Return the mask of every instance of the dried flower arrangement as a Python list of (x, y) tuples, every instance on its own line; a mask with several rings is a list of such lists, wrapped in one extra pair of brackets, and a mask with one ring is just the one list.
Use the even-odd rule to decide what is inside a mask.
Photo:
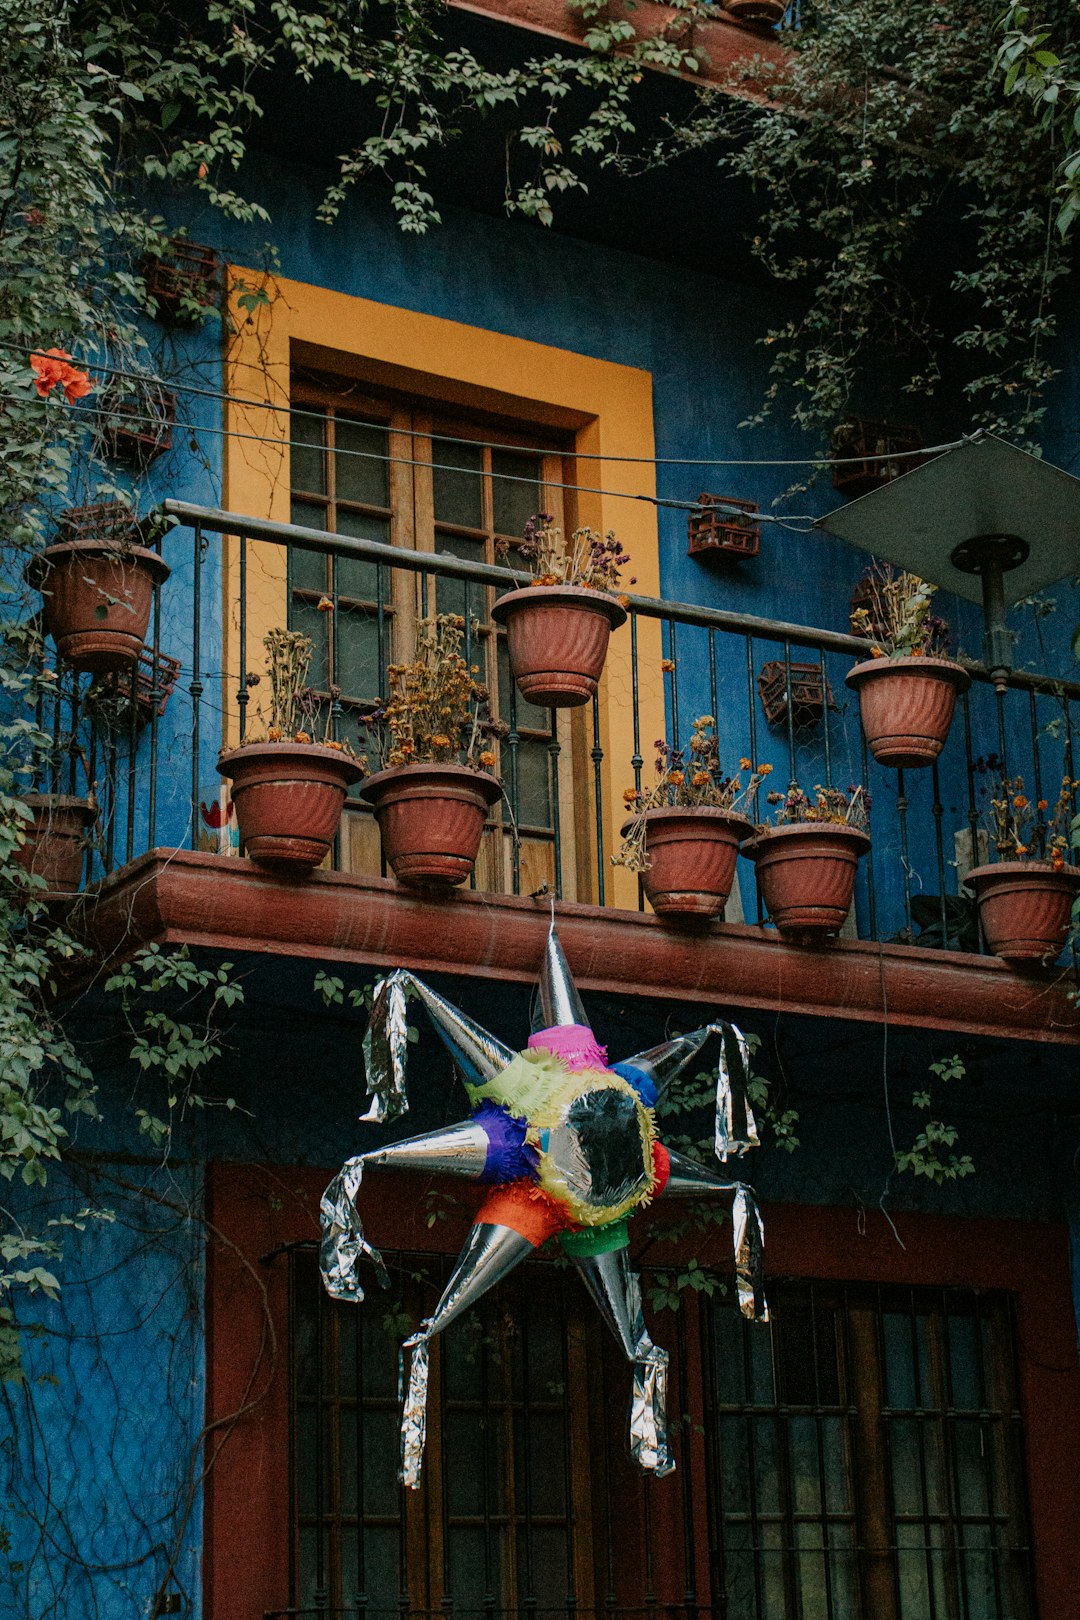
[(529, 566), (535, 586), (569, 586), (616, 593), (620, 582), (620, 570), (631, 561), (611, 530), (604, 537), (587, 526), (574, 530), (568, 541), (550, 514), (540, 513), (526, 521), (522, 542), (515, 544), (503, 538), (496, 542), (496, 552), (502, 557), (520, 558)]
[[(409, 662), (388, 666), (389, 697), (361, 718), (361, 765), (378, 770), (413, 764), (462, 764), (474, 769), (493, 771), (498, 759), (493, 744), (507, 735), (510, 727), (491, 716), (489, 689), (476, 679), (480, 667), (468, 664), (463, 654), (465, 623), (461, 615), (441, 614), (419, 621), (415, 657)], [(372, 753), (378, 762), (369, 766)]]
[[(314, 743), (352, 755), (351, 744), (333, 738), (331, 734), (333, 703), (340, 695), (340, 688), (330, 687), (328, 704), (324, 696), (306, 684), (314, 646), (312, 638), (301, 632), (275, 627), (263, 637), (270, 694), (270, 714), (265, 718), (260, 707), (256, 711), (265, 724), (265, 735), (247, 733), (245, 743), (260, 741)], [(259, 684), (259, 675), (248, 675), (246, 681), (249, 690)]]
[(871, 798), (862, 787), (852, 784), (846, 792), (832, 786), (816, 785), (810, 795), (793, 783), (784, 791), (775, 791), (767, 794), (767, 802), (776, 808), (773, 823), (759, 824), (758, 835), (767, 835), (772, 827), (819, 823), (849, 827), (868, 833)]
[(1073, 807), (1074, 796), (1080, 782), (1066, 774), (1062, 779), (1057, 799), (1052, 807), (1047, 799), (1039, 799), (1033, 804), (1024, 791), (1024, 779), (1020, 776), (1000, 779), (991, 795), (989, 812), (990, 830), (995, 849), (1002, 860), (1048, 861), (1055, 869), (1063, 868), (1071, 840), (1080, 830), (1080, 817), (1075, 815)]
[(745, 783), (741, 774), (724, 774), (713, 715), (701, 715), (693, 723), (692, 733), (686, 748), (675, 748), (664, 739), (656, 739), (656, 781), (645, 790), (626, 789), (623, 797), (630, 813), (618, 852), (612, 856), (612, 863), (639, 873), (648, 870), (650, 863), (646, 848), (648, 812), (670, 808), (715, 809), (752, 820), (761, 783), (773, 769), (769, 764), (754, 765), (746, 756), (739, 761), (739, 771), (751, 773)]
[(891, 564), (875, 562), (868, 567), (860, 581), (857, 593), (860, 604), (851, 613), (852, 631), (872, 641), (871, 657), (893, 660), (906, 657), (947, 657), (949, 628), (946, 619), (931, 613), (931, 600), (937, 588), (911, 572), (895, 569)]

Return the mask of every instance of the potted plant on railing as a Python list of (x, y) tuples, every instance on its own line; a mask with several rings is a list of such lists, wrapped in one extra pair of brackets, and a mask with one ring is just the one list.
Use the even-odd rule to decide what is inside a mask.
[[(629, 561), (612, 532), (603, 537), (588, 527), (575, 530), (567, 542), (548, 514), (539, 514), (526, 523), (523, 540), (514, 552), (528, 563), (534, 577), (531, 585), (507, 592), (494, 603), (493, 618), (506, 627), (511, 672), (523, 696), (533, 704), (549, 708), (582, 706), (595, 696), (606, 657), (611, 631), (626, 622), (626, 610), (616, 594), (620, 569)], [(509, 554), (510, 542), (499, 542), (500, 555)]]
[(58, 539), (33, 556), (25, 569), (28, 583), (42, 593), (44, 627), (54, 640), (59, 658), (76, 669), (101, 674), (130, 668), (140, 656), (149, 623), (154, 587), (164, 582), (170, 572), (159, 553), (140, 543), (141, 531), (133, 511), (121, 501), (111, 501), (68, 510), (58, 518)]
[(793, 783), (786, 792), (769, 793), (768, 802), (776, 806), (775, 824), (758, 825), (757, 836), (742, 849), (755, 862), (762, 899), (769, 914), (782, 934), (794, 938), (817, 939), (839, 931), (850, 910), (859, 858), (871, 847), (868, 831), (869, 796), (855, 785), (846, 793), (830, 786), (816, 786), (810, 796)]
[(851, 613), (852, 628), (872, 641), (872, 657), (856, 665), (846, 676), (847, 684), (859, 694), (861, 724), (872, 755), (881, 764), (904, 769), (931, 766), (940, 755), (950, 728), (957, 698), (971, 683), (965, 668), (947, 655), (948, 624), (930, 611), (935, 586), (906, 571), (897, 571), (887, 564), (874, 564), (866, 571), (860, 595), (863, 604)]
[(242, 850), (259, 863), (305, 871), (319, 865), (329, 853), (338, 828), (348, 788), (359, 780), (363, 770), (348, 744), (330, 737), (331, 710), (328, 706), (321, 739), (315, 736), (321, 699), (306, 684), (313, 646), (310, 636), (276, 627), (264, 637), (270, 692), (270, 711), (264, 735), (249, 738), (219, 756), (219, 773), (230, 781)]
[(501, 797), (501, 783), (491, 774), (497, 759), (492, 743), (509, 728), (490, 718), (488, 693), (462, 655), (465, 622), (459, 615), (440, 615), (420, 622), (414, 660), (388, 668), (389, 698), (363, 719), (366, 747), (382, 767), (365, 778), (360, 794), (372, 807), (379, 827), (384, 857), (399, 881), (408, 886), (446, 888), (465, 882), (474, 868), (489, 808)]
[(1022, 777), (1002, 778), (990, 801), (991, 835), (999, 860), (970, 870), (964, 880), (974, 891), (982, 930), (990, 950), (1004, 960), (1020, 964), (1054, 962), (1066, 942), (1074, 903), (1080, 893), (1080, 870), (1065, 859), (1080, 835), (1080, 818), (1073, 813), (1074, 794), (1080, 782), (1065, 775), (1053, 808), (1044, 799), (1032, 804), (1025, 792)]
[(623, 796), (632, 813), (621, 829), (622, 845), (611, 861), (641, 875), (646, 897), (659, 916), (680, 915), (711, 918), (721, 914), (733, 884), (738, 846), (754, 832), (752, 817), (759, 785), (772, 769), (768, 764), (754, 767), (749, 759), (740, 760), (740, 770), (751, 772), (745, 786), (740, 775), (726, 775), (722, 768), (713, 715), (697, 717), (687, 748), (675, 749), (664, 739), (657, 740), (656, 781), (644, 791), (629, 789)]

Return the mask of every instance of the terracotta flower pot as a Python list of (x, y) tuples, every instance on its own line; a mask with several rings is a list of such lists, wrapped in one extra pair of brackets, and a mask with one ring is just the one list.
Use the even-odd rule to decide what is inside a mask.
[(27, 830), (26, 842), (14, 857), (25, 870), (44, 879), (47, 894), (71, 895), (79, 890), (83, 870), (86, 832), (96, 818), (95, 806), (87, 799), (68, 795), (31, 793), (24, 796), (24, 801), (32, 811), (33, 819)]
[(217, 764), (221, 775), (230, 779), (242, 849), (255, 860), (270, 865), (309, 869), (319, 865), (331, 850), (348, 788), (361, 778), (361, 766), (347, 754), (316, 743), (267, 742), (247, 744), (222, 753)]
[(905, 769), (931, 766), (939, 756), (949, 733), (957, 696), (968, 688), (971, 680), (966, 671), (951, 659), (920, 657), (870, 659), (856, 665), (846, 676), (847, 685), (858, 692), (862, 727), (873, 758), (883, 765)]
[(484, 772), (453, 764), (415, 764), (387, 769), (366, 778), (360, 793), (372, 805), (380, 831), (383, 852), (398, 881), (406, 885), (448, 887), (467, 881), (475, 865), (488, 809), (501, 797), (501, 783)]
[[(658, 915), (720, 916), (733, 884), (739, 844), (752, 835), (753, 825), (746, 817), (714, 807), (684, 808), (653, 808), (646, 813), (645, 848), (649, 866), (641, 875), (646, 896)], [(633, 823), (627, 821), (621, 830), (624, 837)]]
[(29, 584), (42, 592), (45, 629), (53, 637), (59, 657), (74, 668), (100, 674), (129, 668), (137, 661), (148, 629), (154, 585), (163, 583), (170, 571), (158, 553), (139, 544), (115, 545), (88, 538), (54, 543), (32, 558), (25, 573)]
[(1068, 865), (1057, 868), (1047, 861), (1013, 860), (978, 867), (967, 873), (964, 881), (974, 889), (982, 929), (990, 951), (1009, 962), (1052, 963), (1060, 953), (1067, 936), (1073, 903), (1080, 891), (1080, 868)]
[(571, 586), (532, 586), (511, 591), (497, 600), (491, 613), (496, 622), (505, 623), (511, 671), (521, 693), (529, 701), (542, 707), (574, 707), (588, 703), (595, 696), (607, 652), (611, 630), (622, 625), (628, 616), (618, 600), (604, 592)]
[(743, 852), (755, 861), (762, 897), (769, 915), (784, 935), (819, 937), (840, 931), (850, 909), (859, 859), (870, 847), (870, 836), (856, 828), (828, 823), (798, 823), (776, 827), (745, 845)]

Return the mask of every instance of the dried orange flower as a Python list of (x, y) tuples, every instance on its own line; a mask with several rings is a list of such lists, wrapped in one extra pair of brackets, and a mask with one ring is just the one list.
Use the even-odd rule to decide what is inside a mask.
[(710, 779), (708, 772), (703, 771), (699, 771), (694, 773), (691, 779), (693, 786), (698, 787), (708, 786)]
[(490, 750), (484, 750), (479, 754), (478, 759), (481, 766), (489, 768), (493, 767), (496, 763), (496, 756), (494, 752)]
[(272, 726), (268, 728), (267, 736), (269, 741), (280, 741), (282, 738), (282, 732), (280, 727)]
[(1037, 809), (1040, 811), (1045, 811), (1048, 807), (1048, 801), (1045, 799), (1041, 799), (1037, 801)]
[(323, 745), (335, 751), (343, 751), (344, 745), (340, 740), (326, 739)]
[(626, 789), (623, 793), (623, 800), (627, 805), (631, 805), (637, 802), (640, 796), (637, 790), (633, 789)]
[(1028, 807), (1028, 800), (1024, 794), (1016, 794), (1013, 799), (1013, 804), (1016, 809), (1024, 809)]
[(768, 763), (758, 765), (756, 773), (763, 777), (773, 772), (773, 766)]
[(685, 774), (680, 771), (670, 772), (667, 778), (668, 783), (673, 786), (682, 786), (685, 782)]
[(1027, 855), (1029, 852), (1029, 846), (1021, 844), (1017, 844), (1015, 850), (1016, 855), (1021, 856)]
[(450, 738), (446, 735), (442, 733), (432, 734), (431, 741), (432, 746), (438, 748), (449, 748), (451, 744)]
[(745, 770), (752, 769), (752, 762), (750, 758), (746, 757), (742, 757), (739, 762), (740, 769)]
[(676, 666), (673, 660), (664, 658), (661, 662), (660, 668), (662, 672), (667, 673), (674, 672)]
[(305, 731), (297, 731), (295, 738), (295, 742), (306, 744), (311, 742), (310, 734)]
[(883, 650), (875, 646), (871, 648), (871, 658), (878, 659), (884, 657)]
[(320, 599), (317, 605), (317, 610), (322, 613), (334, 612), (334, 605), (332, 600), (324, 595)]

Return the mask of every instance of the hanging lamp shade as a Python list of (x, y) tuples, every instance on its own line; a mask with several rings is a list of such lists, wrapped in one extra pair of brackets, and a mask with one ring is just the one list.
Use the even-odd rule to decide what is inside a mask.
[(1004, 608), (1080, 569), (1080, 479), (991, 433), (981, 433), (954, 449), (943, 452), (916, 469), (818, 519), (817, 526), (880, 559), (890, 561), (966, 599), (983, 603), (987, 635), (986, 660), (996, 684), (1002, 685), (1010, 667), (1011, 638), (1005, 625)]

